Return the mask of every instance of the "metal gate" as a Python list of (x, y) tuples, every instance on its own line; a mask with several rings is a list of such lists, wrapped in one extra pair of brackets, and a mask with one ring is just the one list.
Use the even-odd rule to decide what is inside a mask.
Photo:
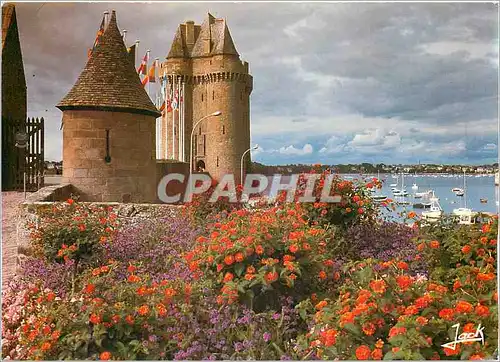
[(2, 190), (23, 190), (26, 181), (26, 191), (35, 191), (44, 186), (44, 118), (29, 118), (25, 120), (19, 120), (2, 117)]

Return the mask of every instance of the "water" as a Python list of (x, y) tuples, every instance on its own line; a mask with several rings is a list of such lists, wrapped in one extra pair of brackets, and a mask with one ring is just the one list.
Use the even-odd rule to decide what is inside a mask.
[[(457, 196), (451, 190), (457, 187), (463, 189), (464, 179), (464, 175), (435, 175), (428, 174), (424, 175), (405, 175), (404, 180), (404, 186), (409, 194), (405, 199), (411, 204), (407, 205), (396, 205), (396, 211), (390, 214), (398, 219), (398, 213), (413, 211), (419, 214), (426, 209), (421, 209), (413, 208), (413, 204), (421, 202), (426, 199), (415, 199), (412, 195), (416, 192), (423, 192), (429, 190), (434, 190), (435, 196), (439, 198), (439, 202), (445, 214), (451, 214), (453, 209), (464, 207), (466, 202), (466, 206), (474, 211), (494, 213), (498, 213), (499, 189), (494, 183), (494, 175), (466, 175), (466, 194), (461, 197)], [(383, 190), (377, 190), (375, 194), (382, 194), (392, 199), (396, 199), (392, 193), (390, 184), (398, 183), (397, 189), (401, 189), (401, 174), (398, 179), (394, 178), (392, 174), (381, 174), (380, 178), (383, 183)], [(340, 176), (348, 180), (359, 179), (371, 180), (379, 175), (371, 175), (348, 174)], [(282, 176), (281, 183), (288, 183), (290, 180), (290, 176)], [(417, 191), (412, 190), (413, 183), (416, 183), (419, 187)], [(488, 203), (481, 203), (479, 199), (486, 199)], [(271, 184), (271, 177), (269, 177), (269, 184)]]
[[(405, 188), (409, 194), (405, 199), (410, 202), (410, 205), (397, 205), (396, 211), (412, 210), (418, 214), (425, 210), (413, 208), (412, 204), (420, 202), (425, 199), (415, 199), (412, 195), (416, 192), (423, 192), (429, 190), (434, 190), (435, 196), (439, 198), (439, 202), (445, 214), (446, 213), (452, 213), (453, 209), (464, 207), (468, 207), (474, 211), (494, 213), (498, 213), (499, 190), (494, 183), (494, 175), (465, 175), (466, 183), (465, 195), (461, 197), (455, 195), (452, 189), (456, 187), (464, 189), (464, 175), (405, 175), (404, 180), (404, 184)], [(380, 175), (380, 179), (384, 182), (382, 190), (376, 191), (394, 199), (396, 198), (392, 195), (390, 184), (398, 183), (397, 189), (401, 189), (401, 176), (397, 180), (391, 175)], [(414, 182), (420, 187), (415, 191), (411, 189)], [(487, 203), (481, 203), (480, 199), (486, 199)], [(360, 177), (353, 175), (347, 175), (347, 178), (354, 177)]]

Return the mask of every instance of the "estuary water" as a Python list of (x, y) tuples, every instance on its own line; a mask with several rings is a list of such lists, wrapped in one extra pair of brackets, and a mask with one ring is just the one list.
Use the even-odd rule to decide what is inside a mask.
[[(466, 175), (465, 178), (466, 187), (464, 196), (460, 197), (456, 195), (452, 190), (454, 188), (464, 188), (464, 175), (433, 174), (415, 175), (404, 175), (404, 187), (410, 195), (404, 198), (410, 205), (397, 205), (396, 210), (393, 214), (396, 218), (398, 213), (405, 211), (413, 211), (419, 214), (425, 209), (414, 208), (412, 204), (422, 202), (423, 199), (414, 198), (414, 192), (424, 192), (428, 190), (433, 190), (445, 214), (452, 213), (453, 209), (464, 207), (470, 208), (474, 211), (482, 212), (495, 213), (499, 213), (499, 187), (494, 185), (494, 175)], [(392, 174), (380, 174), (380, 179), (383, 183), (383, 190), (377, 190), (374, 194), (382, 194), (394, 200), (395, 198), (392, 193), (390, 184), (398, 183), (397, 189), (401, 189), (402, 178), (400, 174), (397, 179)], [(362, 179), (369, 180), (379, 175), (342, 174), (342, 177), (347, 180)], [(282, 176), (281, 183), (288, 183), (291, 176)], [(411, 190), (414, 183), (418, 186), (418, 190)], [(271, 177), (269, 177), (269, 183), (271, 183)], [(487, 202), (481, 202), (482, 199)], [(269, 188), (267, 192), (269, 195)]]
[[(451, 189), (458, 188), (464, 189), (464, 175), (438, 175), (427, 174), (423, 175), (404, 175), (404, 187), (410, 195), (405, 198), (411, 205), (398, 205), (397, 211), (410, 210), (420, 213), (424, 209), (415, 209), (412, 205), (419, 202), (424, 199), (414, 199), (414, 192), (424, 192), (428, 190), (433, 190), (445, 214), (446, 213), (452, 213), (453, 209), (464, 207), (470, 208), (474, 211), (494, 213), (498, 213), (499, 208), (498, 204), (499, 200), (499, 187), (494, 185), (494, 175), (465, 175), (465, 195), (461, 197), (456, 195)], [(396, 179), (393, 175), (383, 174), (379, 176), (383, 183), (383, 189), (376, 192), (395, 199), (392, 193), (390, 184), (398, 183), (397, 189), (401, 189), (402, 179), (401, 175)], [(360, 178), (360, 175), (345, 175), (346, 179), (356, 178)], [(412, 190), (413, 183), (418, 186), (418, 190)], [(377, 175), (372, 175), (369, 177), (377, 177)]]

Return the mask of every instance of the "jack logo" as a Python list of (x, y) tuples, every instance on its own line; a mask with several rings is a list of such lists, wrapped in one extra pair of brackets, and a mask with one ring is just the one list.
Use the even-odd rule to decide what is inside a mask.
[(455, 350), (457, 345), (461, 343), (472, 342), (482, 342), (484, 345), (484, 332), (483, 334), (484, 327), (481, 327), (481, 324), (479, 324), (475, 332), (465, 332), (459, 335), (460, 323), (455, 324), (451, 328), (456, 328), (455, 335), (455, 340), (442, 345), (442, 347), (452, 349), (450, 350)]

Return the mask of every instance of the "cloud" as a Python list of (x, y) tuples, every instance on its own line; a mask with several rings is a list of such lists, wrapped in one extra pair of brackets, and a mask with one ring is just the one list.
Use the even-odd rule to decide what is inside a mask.
[(297, 156), (305, 155), (313, 153), (313, 146), (310, 144), (306, 144), (301, 148), (303, 149), (298, 149), (296, 148), (292, 145), (285, 147), (281, 147), (278, 152), (281, 154), (288, 155), (299, 155)]
[[(488, 3), (210, 3), (207, 9), (216, 16), (226, 18), (237, 50), (249, 64), (254, 83), (251, 99), (251, 137), (263, 148), (252, 153), (255, 159), (270, 163), (301, 162), (347, 161), (400, 162), (455, 162), (486, 163), (495, 161), (494, 149), (484, 148), (489, 144), (496, 144), (498, 113), (498, 4)], [(46, 119), (46, 158), (60, 160), (62, 145), (60, 126), (61, 112), (54, 107), (71, 88), (85, 64), (87, 50), (92, 44), (104, 10), (111, 10), (108, 3), (33, 3), (17, 3), (16, 7), (28, 89), (28, 115)], [(179, 23), (189, 20), (201, 23), (207, 15), (196, 3), (115, 3), (120, 30), (127, 29), (128, 45), (140, 38), (139, 58), (147, 48), (152, 50), (151, 56), (164, 60)], [(292, 145), (310, 145), (306, 150)], [(140, 25), (136, 19), (149, 19)]]

